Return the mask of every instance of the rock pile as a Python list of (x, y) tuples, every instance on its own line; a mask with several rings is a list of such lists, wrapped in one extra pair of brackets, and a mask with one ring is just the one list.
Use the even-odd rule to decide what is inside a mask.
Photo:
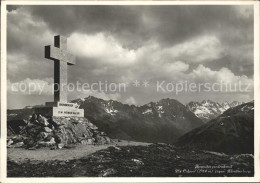
[(14, 136), (8, 139), (7, 144), (8, 147), (20, 147), (33, 148), (44, 147), (61, 148), (67, 145), (80, 143), (81, 144), (107, 144), (113, 141), (103, 132), (98, 131), (98, 128), (89, 121), (88, 119), (80, 117), (51, 117), (47, 118), (39, 114), (40, 115), (33, 114), (32, 117), (26, 126), (22, 130), (20, 135)]

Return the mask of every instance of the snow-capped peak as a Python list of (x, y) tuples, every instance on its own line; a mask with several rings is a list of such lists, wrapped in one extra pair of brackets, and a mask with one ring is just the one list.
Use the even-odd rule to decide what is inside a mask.
[(224, 103), (220, 104), (216, 102), (214, 102), (210, 100), (204, 100), (201, 102), (191, 102), (187, 104), (187, 108), (203, 121), (206, 122), (218, 116), (231, 107), (234, 107), (241, 104), (241, 102), (233, 101), (235, 102), (229, 103), (226, 100)]

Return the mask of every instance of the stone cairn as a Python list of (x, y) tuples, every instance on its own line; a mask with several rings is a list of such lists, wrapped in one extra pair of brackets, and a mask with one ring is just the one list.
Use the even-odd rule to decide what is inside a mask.
[(22, 130), (20, 135), (14, 136), (8, 139), (7, 144), (8, 147), (23, 147), (33, 149), (43, 147), (51, 147), (52, 149), (61, 148), (68, 146), (71, 144), (108, 144), (113, 141), (103, 132), (98, 131), (98, 128), (94, 125), (87, 119), (83, 117), (49, 117), (45, 117), (39, 114), (33, 114), (30, 120), (26, 126)]

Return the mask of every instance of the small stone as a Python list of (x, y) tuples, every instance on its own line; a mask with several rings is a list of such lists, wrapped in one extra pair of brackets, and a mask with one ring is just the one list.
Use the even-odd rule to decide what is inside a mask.
[(64, 146), (64, 144), (62, 143), (58, 144), (57, 143), (57, 147), (58, 149), (62, 149)]
[(13, 145), (13, 140), (11, 139), (9, 139), (7, 143), (7, 146), (11, 145), (12, 143)]
[(86, 145), (87, 143), (86, 142), (88, 141), (85, 140), (83, 140), (79, 143)]
[(98, 128), (92, 124), (90, 125), (90, 129), (97, 130)]
[(52, 132), (52, 129), (48, 128), (49, 127), (44, 127), (44, 131), (48, 133)]
[(105, 177), (115, 174), (117, 171), (112, 168), (111, 168), (104, 170), (97, 176), (101, 177)]
[(40, 132), (39, 136), (38, 134), (38, 139), (44, 139), (48, 137), (48, 133), (44, 132)]
[(132, 159), (132, 161), (136, 163), (138, 165), (144, 165), (144, 163), (140, 160), (136, 159)]
[(37, 125), (41, 124), (40, 123), (37, 119), (33, 121), (33, 124)]
[(56, 143), (54, 138), (52, 137), (50, 141), (48, 142), (55, 144)]

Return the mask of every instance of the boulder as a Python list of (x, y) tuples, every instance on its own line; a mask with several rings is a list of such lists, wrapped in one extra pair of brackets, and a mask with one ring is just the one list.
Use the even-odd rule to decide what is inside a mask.
[(43, 125), (44, 126), (48, 126), (49, 124), (48, 120), (46, 120), (48, 119), (44, 117), (39, 114), (37, 119), (39, 123)]

